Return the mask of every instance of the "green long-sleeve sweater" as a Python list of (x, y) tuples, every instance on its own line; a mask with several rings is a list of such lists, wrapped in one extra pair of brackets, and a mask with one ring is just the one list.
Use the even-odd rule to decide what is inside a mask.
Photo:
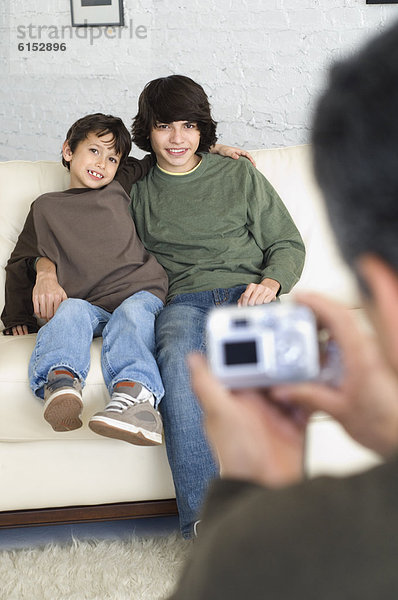
[(272, 186), (258, 170), (254, 168), (248, 160), (241, 159), (237, 161), (211, 154), (203, 154), (201, 164), (191, 173), (180, 175), (166, 173), (155, 166), (145, 178), (136, 183), (131, 190), (131, 209), (138, 233), (146, 248), (155, 255), (168, 274), (169, 280), (169, 299), (179, 293), (187, 293), (219, 288), (228, 288), (253, 282), (258, 283), (266, 277), (274, 279), (281, 284), (280, 294), (288, 292), (299, 279), (303, 267), (305, 254), (303, 241), (285, 206)]

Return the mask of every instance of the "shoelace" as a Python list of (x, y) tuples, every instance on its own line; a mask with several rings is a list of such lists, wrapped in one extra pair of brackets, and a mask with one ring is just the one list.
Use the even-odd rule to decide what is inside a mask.
[(109, 410), (117, 412), (122, 413), (129, 408), (137, 404), (137, 400), (133, 398), (127, 394), (120, 392), (114, 392), (111, 399), (110, 403), (106, 406), (105, 410)]

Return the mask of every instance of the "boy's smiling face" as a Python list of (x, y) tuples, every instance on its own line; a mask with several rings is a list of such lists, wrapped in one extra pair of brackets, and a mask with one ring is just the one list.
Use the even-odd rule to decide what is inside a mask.
[(120, 155), (115, 152), (113, 135), (110, 133), (100, 137), (91, 131), (85, 139), (79, 142), (74, 152), (72, 152), (67, 141), (64, 142), (62, 154), (64, 158), (70, 165), (70, 188), (83, 188), (98, 189), (110, 183), (114, 178), (120, 162)]
[(200, 132), (196, 123), (185, 121), (175, 121), (170, 123), (156, 123), (151, 132), (150, 137), (151, 146), (156, 155), (158, 165), (165, 170), (175, 173), (180, 173), (187, 172), (194, 168), (200, 161), (200, 157), (196, 154), (200, 141)]

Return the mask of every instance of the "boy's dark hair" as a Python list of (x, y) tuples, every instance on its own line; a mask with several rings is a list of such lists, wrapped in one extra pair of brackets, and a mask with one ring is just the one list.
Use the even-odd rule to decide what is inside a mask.
[[(131, 148), (131, 137), (126, 127), (120, 118), (100, 113), (95, 113), (83, 117), (77, 120), (70, 128), (67, 133), (66, 139), (73, 154), (80, 142), (87, 138), (88, 134), (93, 133), (99, 137), (109, 134), (113, 135), (115, 152), (121, 156), (120, 163), (121, 165), (129, 155)], [(70, 170), (70, 163), (62, 157), (62, 164)]]
[(345, 259), (355, 270), (357, 258), (367, 252), (375, 253), (394, 268), (398, 270), (398, 114), (398, 22), (362, 47), (358, 52), (333, 67), (327, 88), (318, 102), (313, 123), (312, 141), (316, 176), (324, 195), (332, 225)]
[(171, 76), (159, 78), (147, 83), (139, 98), (138, 107), (138, 112), (133, 121), (132, 130), (132, 139), (139, 148), (145, 151), (152, 151), (149, 136), (156, 123), (170, 123), (176, 121), (188, 121), (197, 124), (200, 134), (199, 152), (207, 152), (216, 142), (216, 123), (212, 118), (208, 98), (203, 88), (198, 84), (188, 77), (180, 75), (171, 75)]

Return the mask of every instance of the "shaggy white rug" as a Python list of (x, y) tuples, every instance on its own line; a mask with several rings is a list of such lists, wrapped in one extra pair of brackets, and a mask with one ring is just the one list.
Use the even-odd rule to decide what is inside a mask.
[(159, 600), (167, 597), (172, 590), (184, 561), (190, 550), (192, 542), (183, 540), (177, 532), (165, 537), (140, 538), (136, 537), (115, 541), (74, 541), (66, 545), (47, 545), (41, 548), (6, 551), (0, 551), (0, 600)]

